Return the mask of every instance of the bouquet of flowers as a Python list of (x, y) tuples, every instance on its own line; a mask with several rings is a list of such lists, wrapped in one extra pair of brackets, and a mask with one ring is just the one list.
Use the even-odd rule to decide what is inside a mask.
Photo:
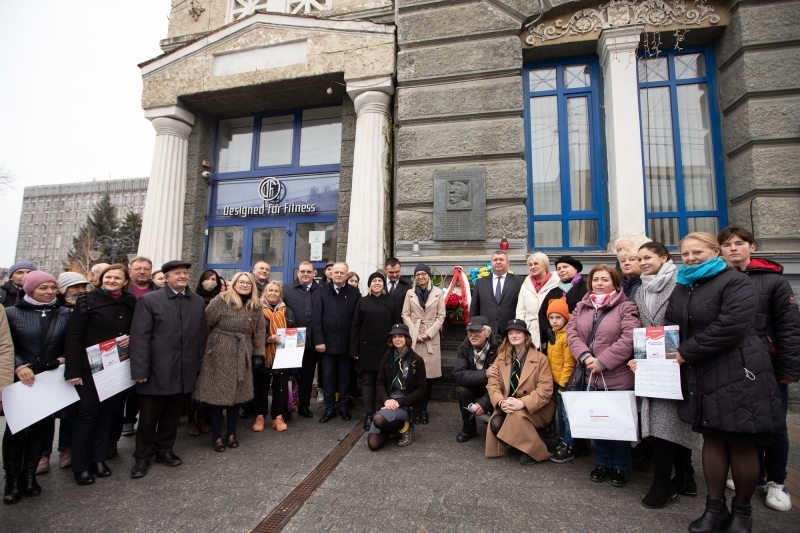
[(454, 275), (448, 288), (445, 294), (446, 315), (452, 322), (466, 322), (469, 318), (469, 307), (471, 300), (470, 283), (469, 278), (460, 266), (456, 266)]

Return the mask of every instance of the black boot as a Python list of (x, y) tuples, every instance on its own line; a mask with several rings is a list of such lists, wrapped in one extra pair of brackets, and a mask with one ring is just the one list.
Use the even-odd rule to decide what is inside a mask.
[(675, 452), (674, 462), (675, 476), (671, 481), (678, 494), (693, 497), (697, 496), (697, 487), (694, 475), (694, 470), (692, 464), (692, 450), (679, 445)]
[(366, 412), (364, 426), (363, 424), (364, 431), (369, 431), (370, 427), (372, 423), (374, 413), (367, 413)]
[(731, 517), (726, 527), (721, 530), (727, 533), (750, 533), (752, 529), (752, 508), (749, 504), (743, 506), (732, 503)]
[(27, 497), (37, 496), (41, 494), (41, 488), (36, 480), (36, 472), (43, 448), (44, 444), (44, 440), (28, 440), (25, 445), (25, 450), (23, 462), (22, 479), (22, 494)]
[(655, 438), (652, 440), (653, 476), (653, 481), (650, 490), (642, 501), (642, 505), (647, 508), (659, 509), (664, 507), (677, 496), (677, 492), (670, 481), (677, 445), (662, 439)]
[(711, 499), (707, 496), (706, 508), (702, 516), (690, 524), (688, 529), (690, 533), (713, 533), (725, 523), (729, 516), (725, 498), (719, 499)]
[(5, 484), (3, 502), (6, 504), (13, 504), (19, 502), (22, 497), (20, 486), (21, 475), (24, 447), (21, 445), (16, 445), (10, 442), (13, 439), (7, 434), (3, 443), (2, 453), (3, 457), (3, 466), (5, 473)]
[(654, 509), (660, 509), (665, 507), (668, 503), (676, 498), (678, 494), (672, 483), (660, 476), (655, 476), (653, 482), (649, 491), (641, 502), (644, 507)]

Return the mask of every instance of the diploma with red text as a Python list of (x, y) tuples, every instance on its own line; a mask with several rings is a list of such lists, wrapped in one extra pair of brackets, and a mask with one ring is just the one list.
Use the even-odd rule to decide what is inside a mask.
[(683, 399), (680, 378), (680, 366), (676, 358), (679, 341), (679, 326), (660, 326), (634, 329), (634, 355), (637, 364), (635, 375), (635, 395), (644, 397), (679, 400)]
[(272, 367), (273, 370), (298, 368), (302, 367), (303, 354), (305, 349), (306, 333), (306, 328), (281, 328), (276, 330), (282, 339), (278, 342), (274, 361)]
[(100, 402), (135, 385), (135, 381), (131, 379), (130, 362), (128, 349), (120, 347), (120, 342), (126, 337), (118, 337), (86, 348), (87, 356)]

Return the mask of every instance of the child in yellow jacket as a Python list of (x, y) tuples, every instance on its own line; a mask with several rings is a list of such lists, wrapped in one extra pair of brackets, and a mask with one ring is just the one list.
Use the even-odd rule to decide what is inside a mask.
[(567, 342), (566, 325), (571, 317), (565, 297), (558, 299), (551, 300), (547, 309), (547, 314), (552, 334), (547, 348), (547, 354), (554, 380), (555, 397), (557, 404), (557, 413), (560, 437), (560, 441), (555, 452), (551, 457), (551, 461), (558, 463), (568, 462), (574, 458), (574, 441), (571, 435), (569, 423), (561, 394), (565, 387), (576, 366), (576, 362), (571, 353)]

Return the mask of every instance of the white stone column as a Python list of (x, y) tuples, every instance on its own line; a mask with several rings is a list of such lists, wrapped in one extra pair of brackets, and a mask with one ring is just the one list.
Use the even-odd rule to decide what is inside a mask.
[(598, 43), (598, 53), (604, 76), (604, 96), (606, 143), (608, 167), (608, 182), (610, 229), (610, 243), (622, 235), (644, 235), (646, 231), (644, 183), (636, 60), (636, 53), (643, 27), (638, 26), (603, 30)]
[(182, 258), (184, 215), (184, 206), (186, 186), (188, 139), (194, 123), (194, 115), (177, 106), (145, 110), (145, 117), (151, 120), (157, 134), (143, 217), (138, 253), (151, 259), (156, 270), (166, 261)]
[(365, 284), (367, 277), (383, 266), (386, 256), (386, 228), (390, 199), (391, 101), (394, 90), (390, 77), (347, 82), (347, 91), (354, 102), (357, 117), (346, 259), (351, 271), (358, 272)]

